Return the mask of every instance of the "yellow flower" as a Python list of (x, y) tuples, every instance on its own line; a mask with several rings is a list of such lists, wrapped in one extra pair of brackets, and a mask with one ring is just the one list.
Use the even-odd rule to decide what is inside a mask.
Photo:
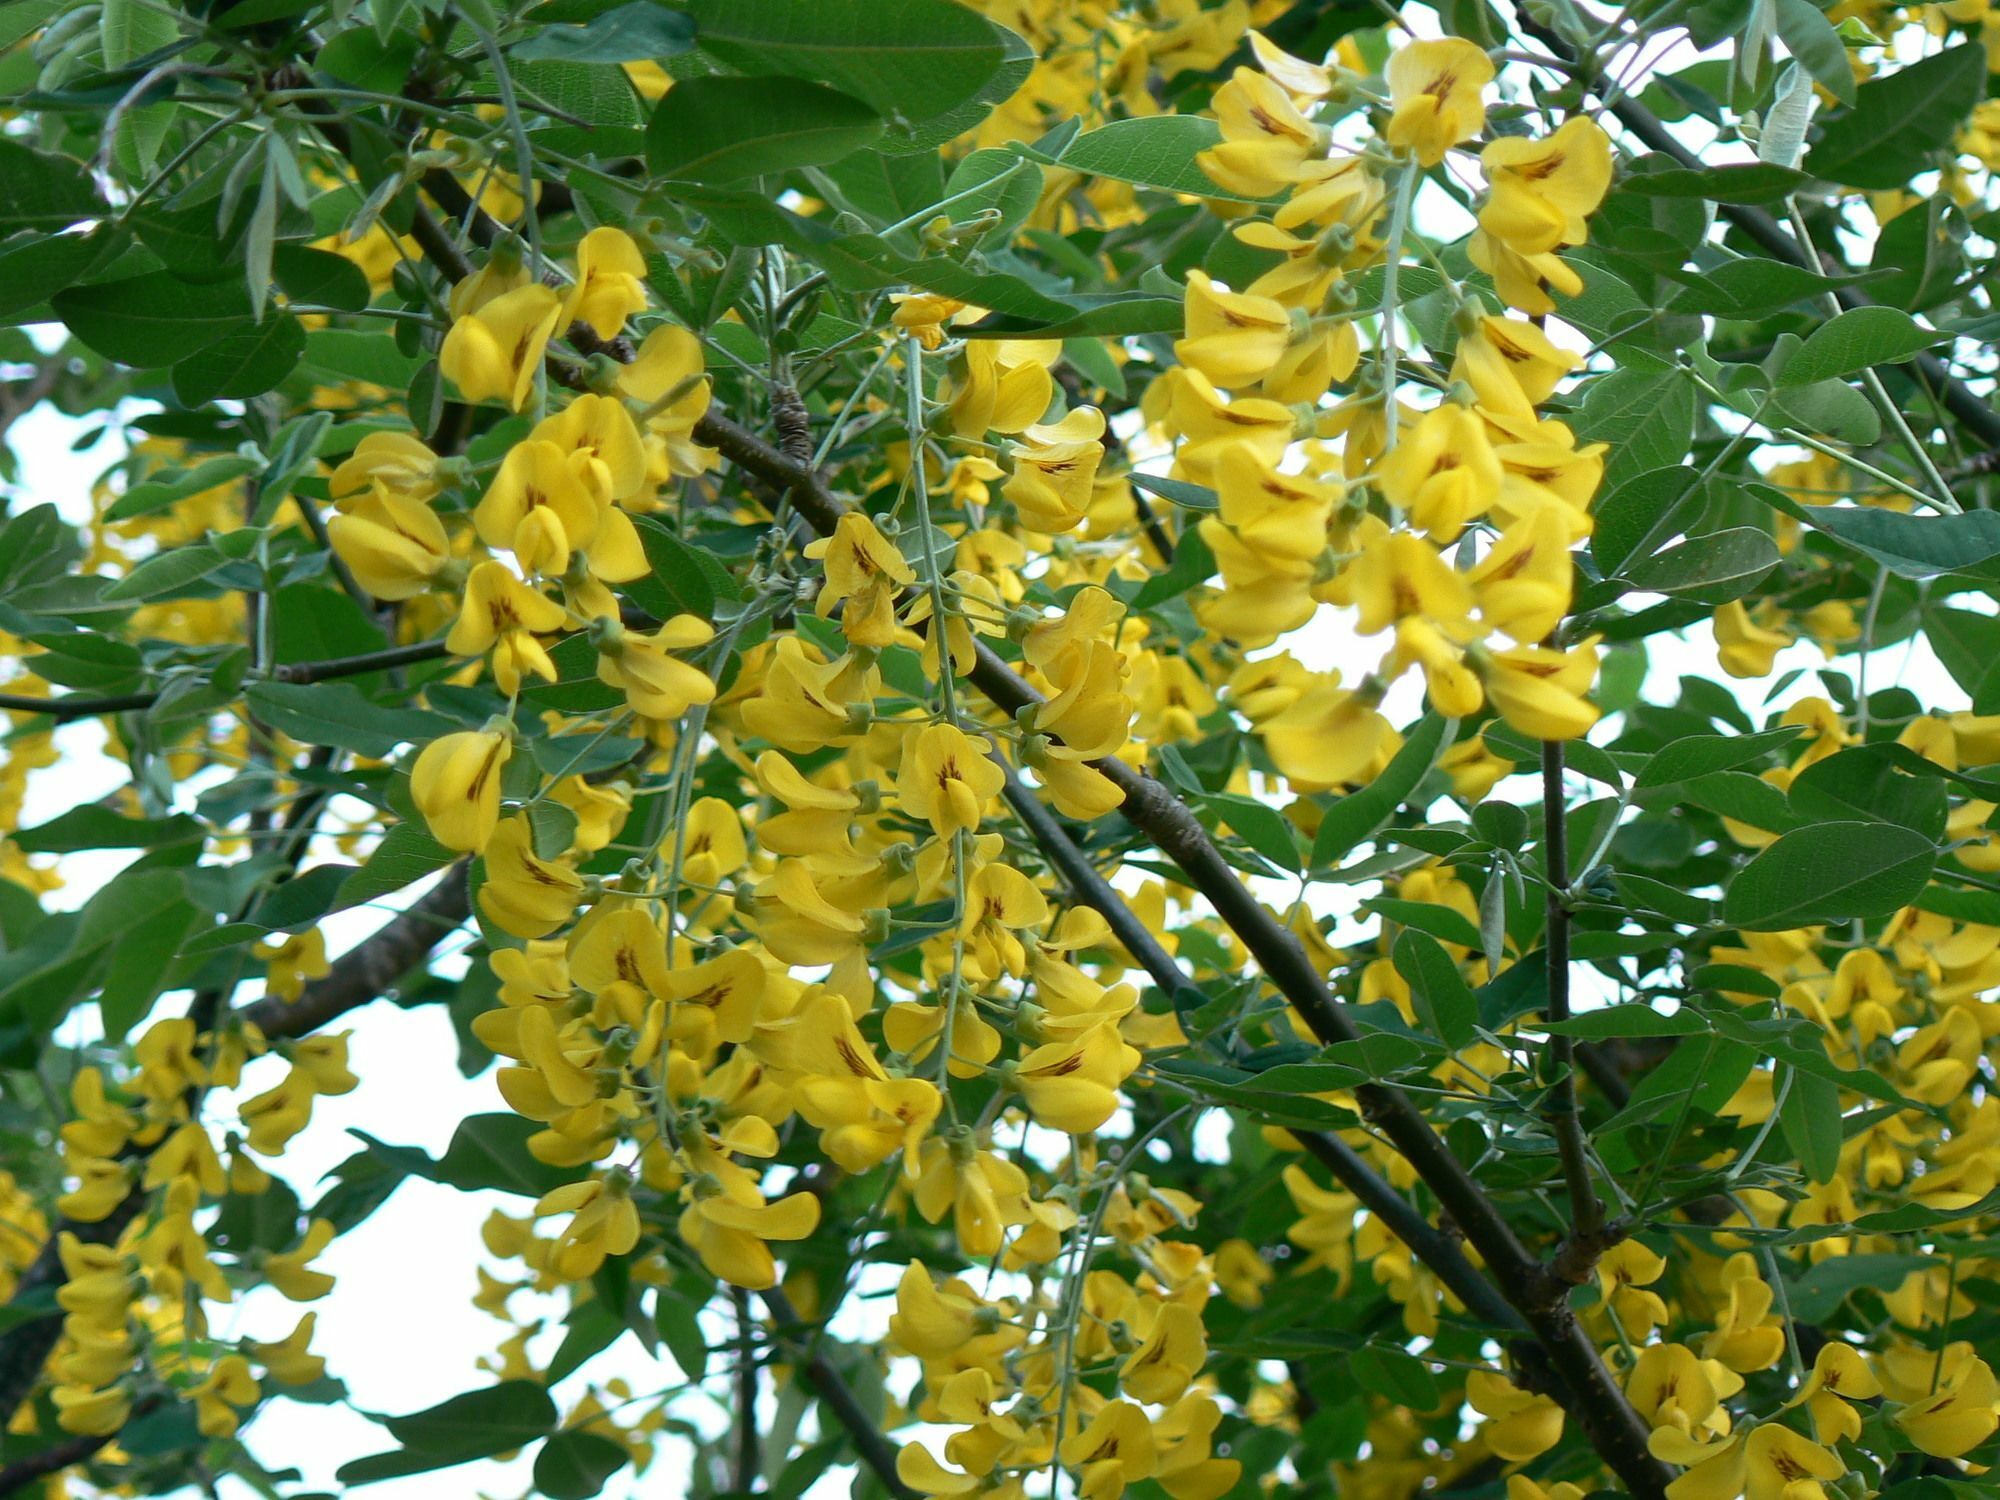
[(623, 690), (633, 711), (647, 718), (663, 721), (679, 720), (691, 706), (714, 701), (715, 683), (698, 668), (670, 654), (707, 643), (713, 636), (713, 627), (691, 615), (679, 615), (661, 625), (650, 637), (624, 630), (613, 621), (598, 642), (597, 676), (608, 685)]
[(1530, 645), (1492, 652), (1476, 660), (1485, 689), (1495, 708), (1510, 726), (1536, 739), (1567, 740), (1583, 735), (1598, 720), (1598, 710), (1585, 699), (1597, 672), (1596, 637), (1566, 651)]
[(541, 938), (568, 920), (582, 898), (582, 878), (566, 863), (539, 858), (533, 850), (530, 821), (525, 812), (501, 821), (483, 847), (485, 877), (479, 889), (479, 909), (492, 923), (516, 937)]
[(239, 1426), (238, 1408), (253, 1405), (262, 1394), (246, 1360), (241, 1355), (229, 1354), (219, 1359), (204, 1379), (183, 1394), (196, 1403), (198, 1429), (205, 1437), (218, 1438), (232, 1436)]
[(646, 441), (655, 450), (669, 477), (692, 477), (709, 471), (720, 461), (716, 450), (693, 442), (692, 432), (710, 405), (710, 384), (704, 373), (704, 359), (699, 341), (687, 328), (661, 324), (644, 338), (632, 363), (622, 366), (617, 376), (619, 393), (646, 409), (643, 424)]
[(1507, 136), (1489, 143), (1480, 153), (1490, 189), (1477, 217), (1480, 228), (1519, 254), (1530, 257), (1587, 241), (1587, 217), (1599, 207), (1612, 179), (1612, 159), (1609, 138), (1595, 120), (1577, 114), (1543, 140)]
[(1291, 187), (1308, 160), (1324, 153), (1326, 132), (1306, 119), (1284, 89), (1267, 77), (1247, 67), (1236, 68), (1230, 81), (1217, 90), (1211, 102), (1223, 135), (1221, 143), (1196, 155), (1196, 165), (1215, 183), (1227, 191), (1254, 199), (1268, 198)]
[(557, 578), (568, 568), (572, 550), (586, 547), (598, 532), (599, 510), (580, 474), (568, 463), (564, 450), (552, 441), (529, 440), (512, 446), (472, 515), (478, 536), (489, 548), (513, 550), (525, 570)]
[(381, 490), (351, 502), (327, 521), (328, 536), (334, 552), (372, 596), (387, 601), (409, 600), (425, 592), (444, 567), (449, 556), (450, 542), (441, 520), (424, 501)]
[(1049, 368), (1061, 355), (1060, 341), (1014, 341), (968, 340), (964, 348), (965, 371), (962, 378), (953, 378), (948, 407), (951, 430), (961, 438), (983, 438), (987, 433), (1018, 434), (1045, 415), (1054, 391)]
[(1159, 1307), (1150, 1332), (1119, 1368), (1119, 1386), (1126, 1393), (1148, 1403), (1168, 1404), (1179, 1399), (1205, 1363), (1208, 1351), (1200, 1312), (1182, 1302), (1169, 1302)]
[(623, 1173), (615, 1172), (609, 1176), (564, 1185), (544, 1195), (535, 1206), (536, 1218), (566, 1213), (573, 1216), (556, 1241), (548, 1268), (565, 1281), (581, 1281), (593, 1276), (609, 1256), (628, 1255), (638, 1243), (640, 1228), (638, 1213), (630, 1193), (630, 1183)]
[(560, 323), (566, 326), (573, 321), (585, 322), (600, 339), (616, 338), (629, 315), (645, 310), (648, 301), (644, 285), (647, 265), (636, 243), (622, 229), (602, 225), (586, 234), (577, 249), (577, 279), (564, 305)]
[(1484, 124), (1483, 89), (1495, 78), (1495, 66), (1482, 49), (1459, 38), (1412, 42), (1393, 54), (1387, 66), (1391, 114), (1385, 134), (1390, 144), (1412, 150), (1423, 167), (1438, 165), (1451, 147), (1477, 134)]
[(1501, 466), (1487, 437), (1485, 425), (1473, 410), (1448, 401), (1427, 413), (1377, 465), (1376, 478), (1385, 499), (1408, 513), (1411, 523), (1442, 545), (1456, 538), (1467, 522), (1485, 514), (1499, 496), (1503, 478)]
[(411, 772), (411, 795), (433, 838), (448, 849), (470, 852), (483, 848), (492, 836), (500, 815), (501, 773), (514, 751), (510, 736), (492, 731), (467, 731), (446, 735), (424, 747)]
[(1083, 520), (1093, 497), (1093, 488), (1103, 453), (1104, 418), (1095, 407), (1079, 407), (1054, 424), (1026, 426), (1020, 443), (1009, 455), (1013, 469), (1002, 487), (1004, 496), (1016, 506), (1023, 524), (1033, 530), (1051, 533), (1068, 532)]
[(1937, 1457), (1956, 1458), (1984, 1442), (2000, 1423), (2000, 1386), (1986, 1361), (1970, 1356), (1952, 1362), (1949, 1379), (1940, 1381), (1937, 1390), (1896, 1410), (1890, 1419), (1918, 1449)]
[(1391, 749), (1392, 728), (1378, 711), (1375, 698), (1342, 688), (1337, 673), (1321, 677), (1292, 704), (1261, 726), (1265, 747), (1276, 766), (1296, 790), (1321, 790), (1364, 780), (1382, 765)]
[(776, 1268), (769, 1242), (803, 1240), (817, 1228), (820, 1218), (820, 1202), (812, 1193), (800, 1191), (769, 1205), (747, 1175), (722, 1176), (720, 1184), (705, 1193), (700, 1186), (691, 1188), (692, 1200), (678, 1219), (680, 1234), (712, 1274), (729, 1284), (755, 1291), (776, 1285)]
[(1841, 1478), (1847, 1467), (1834, 1453), (1776, 1422), (1766, 1422), (1750, 1433), (1744, 1444), (1746, 1500), (1824, 1500), (1823, 1482)]
[(475, 566), (467, 580), (460, 612), (446, 639), (446, 648), (457, 656), (476, 656), (492, 650), (491, 665), (497, 685), (510, 696), (517, 692), (524, 669), (548, 681), (556, 681), (557, 670), (535, 635), (561, 630), (567, 618), (563, 606), (530, 587), (496, 560)]
[(318, 1381), (325, 1374), (325, 1360), (310, 1353), (309, 1346), (316, 1324), (317, 1313), (308, 1312), (302, 1316), (290, 1334), (281, 1340), (269, 1343), (248, 1341), (245, 1346), (256, 1361), (263, 1365), (270, 1376), (282, 1384), (305, 1385)]
[(381, 492), (416, 501), (426, 501), (438, 492), (437, 455), (412, 433), (377, 430), (364, 435), (346, 459), (335, 468), (328, 482), (329, 494), (339, 508), (346, 509), (346, 502)]
[(1079, 1038), (1049, 1042), (1022, 1055), (1013, 1078), (1038, 1123), (1076, 1135), (1087, 1135), (1099, 1129), (1117, 1108), (1117, 1089), (1140, 1061), (1140, 1054), (1124, 1042), (1114, 1026), (1105, 1024), (1092, 1028)]
[(542, 359), (562, 313), (562, 301), (555, 291), (536, 282), (500, 295), (473, 312), (457, 317), (439, 352), (439, 371), (454, 383), (468, 403), (496, 399), (517, 412), (525, 406), (541, 367)]
[(1189, 271), (1185, 315), (1185, 336), (1174, 343), (1174, 354), (1184, 365), (1196, 369), (1222, 390), (1232, 390), (1256, 384), (1280, 361), (1293, 337), (1292, 313), (1277, 301), (1219, 288), (1202, 270)]
[(1142, 1408), (1130, 1401), (1120, 1400), (1106, 1403), (1084, 1428), (1066, 1437), (1059, 1452), (1062, 1462), (1077, 1472), (1077, 1492), (1081, 1500), (1115, 1500), (1130, 1486), (1153, 1476), (1157, 1461), (1152, 1425)]
[(316, 926), (301, 933), (284, 937), (265, 956), (267, 968), (266, 986), (269, 993), (286, 1001), (295, 1001), (303, 994), (307, 981), (324, 977), (330, 972), (324, 935)]
[(807, 544), (804, 555), (823, 564), (825, 579), (815, 604), (820, 617), (827, 619), (844, 600), (848, 603), (842, 617), (842, 633), (857, 646), (880, 648), (895, 643), (894, 605), (897, 593), (915, 582), (915, 574), (897, 546), (881, 533), (871, 518), (857, 511), (842, 516), (832, 535)]
[(1770, 623), (1766, 605), (1759, 604), (1759, 617), (1753, 617), (1740, 599), (1717, 608), (1713, 625), (1720, 665), (1732, 677), (1751, 679), (1767, 676), (1772, 670), (1777, 653), (1793, 644), (1796, 637)]
[(290, 1301), (303, 1302), (318, 1300), (331, 1292), (335, 1284), (334, 1276), (308, 1269), (308, 1263), (322, 1253), (333, 1240), (335, 1233), (334, 1225), (326, 1219), (313, 1219), (299, 1245), (289, 1251), (268, 1256), (263, 1265), (264, 1279)]
[(938, 838), (949, 839), (956, 831), (977, 829), (989, 803), (1003, 789), (1004, 773), (991, 757), (991, 744), (972, 738), (952, 724), (933, 724), (906, 738), (901, 769), (896, 781), (899, 804), (908, 815), (929, 822)]
[(1478, 1431), (1494, 1454), (1509, 1463), (1524, 1463), (1553, 1447), (1562, 1438), (1563, 1411), (1551, 1398), (1523, 1391), (1502, 1373), (1482, 1370), (1469, 1373), (1466, 1383), (1466, 1401), (1486, 1419)]

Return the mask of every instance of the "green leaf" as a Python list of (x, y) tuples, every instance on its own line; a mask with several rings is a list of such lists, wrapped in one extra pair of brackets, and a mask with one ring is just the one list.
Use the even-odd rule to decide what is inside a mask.
[(1384, 1345), (1371, 1345), (1355, 1352), (1346, 1362), (1346, 1374), (1360, 1387), (1416, 1412), (1428, 1412), (1438, 1405), (1441, 1395), (1436, 1379), (1421, 1359), (1402, 1349)]
[(1816, 824), (1786, 833), (1755, 857), (1732, 880), (1723, 902), (1722, 919), (1731, 925), (1752, 930), (1785, 930), (1829, 921), (1885, 916), (1910, 903), (1923, 889), (1939, 852), (1934, 842), (1911, 829), (1871, 822), (1844, 821)]
[(186, 882), (180, 871), (155, 870), (136, 878), (123, 878), (106, 890), (115, 890), (117, 933), (112, 943), (111, 963), (96, 993), (106, 1041), (117, 1043), (146, 1015), (175, 974), (173, 961), (182, 942), (204, 917), (186, 895)]
[(259, 459), (237, 454), (227, 454), (207, 458), (194, 467), (171, 479), (154, 479), (132, 486), (103, 513), (108, 521), (122, 521), (162, 510), (192, 496), (259, 471), (263, 467)]
[(1311, 850), (1311, 867), (1318, 870), (1337, 865), (1345, 856), (1384, 827), (1400, 805), (1412, 795), (1437, 762), (1449, 739), (1448, 721), (1429, 714), (1419, 722), (1379, 776), (1365, 786), (1335, 802), (1323, 813)]
[(1947, 818), (1947, 800), (1942, 777), (1911, 775), (1883, 752), (1887, 747), (1853, 746), (1812, 764), (1793, 780), (1786, 791), (1791, 804), (1804, 818), (1827, 821), (1881, 822), (1906, 827), (1934, 841), (1943, 839)]
[(1699, 472), (1677, 464), (1636, 473), (1605, 493), (1594, 508), (1596, 522), (1591, 541), (1591, 554), (1600, 572), (1608, 577), (1620, 573), (1632, 559), (1652, 557), (1667, 540), (1683, 530), (1714, 482), (1704, 482)]
[(1640, 558), (1627, 565), (1626, 576), (1633, 585), (1646, 591), (1687, 598), (1706, 605), (1721, 605), (1744, 595), (1781, 562), (1781, 555), (1770, 533), (1755, 527), (1739, 527), (1692, 537), (1667, 550)]
[(1061, 167), (1089, 175), (1200, 197), (1243, 201), (1239, 195), (1218, 186), (1195, 164), (1195, 156), (1221, 143), (1220, 127), (1212, 120), (1196, 115), (1165, 114), (1117, 121), (1077, 135), (1057, 158)]
[(657, 176), (699, 182), (728, 182), (840, 160), (876, 140), (885, 128), (881, 116), (860, 100), (834, 89), (797, 79), (707, 77), (678, 82), (660, 102), (647, 126), (647, 160)]
[(1817, 1183), (1829, 1182), (1837, 1170), (1843, 1135), (1839, 1088), (1832, 1080), (1794, 1068), (1789, 1072), (1790, 1085), (1779, 1108), (1780, 1127), (1810, 1181)]
[(103, 0), (100, 29), (104, 62), (111, 69), (123, 69), (138, 59), (167, 46), (177, 38), (179, 29), (175, 16), (143, 0)]
[[(1172, 563), (1166, 570), (1148, 577), (1134, 589), (1120, 594), (1133, 611), (1143, 611), (1178, 598), (1213, 575), (1215, 567), (1213, 554), (1197, 529), (1190, 527), (1177, 539)], [(1111, 579), (1112, 588), (1117, 592), (1126, 580)]]
[(178, 547), (146, 559), (124, 577), (111, 583), (100, 596), (107, 601), (146, 601), (185, 594), (194, 585), (234, 560), (216, 545), (204, 542)]
[(392, 826), (361, 867), (340, 888), (337, 905), (343, 909), (369, 902), (402, 888), (453, 863), (459, 856), (436, 842), (419, 822), (407, 821)]
[(1126, 476), (1132, 486), (1158, 496), (1184, 508), (1197, 511), (1213, 511), (1219, 509), (1219, 494), (1212, 488), (1182, 480), (1170, 479), (1134, 471)]
[(297, 366), (306, 348), (306, 332), (299, 319), (289, 312), (274, 308), (259, 324), (224, 334), (205, 348), (175, 364), (171, 379), (176, 394), (185, 406), (198, 406), (217, 399), (248, 399), (275, 388)]
[(404, 1450), (361, 1459), (342, 1466), (336, 1476), (344, 1483), (353, 1484), (451, 1466), (519, 1448), (551, 1432), (559, 1418), (552, 1398), (538, 1382), (514, 1379), (482, 1390), (467, 1392), (420, 1412), (382, 1419)]
[(1856, 99), (1856, 83), (1846, 48), (1839, 34), (1823, 12), (1808, 0), (1776, 0), (1775, 15), (1777, 32), (1789, 53), (1800, 63), (1816, 82), (1843, 103), (1852, 105)]
[(1437, 941), (1421, 931), (1406, 930), (1399, 935), (1393, 947), (1393, 966), (1411, 988), (1419, 1014), (1425, 1018), (1439, 1038), (1454, 1052), (1466, 1048), (1476, 1039), (1478, 1014), (1477, 1001), (1455, 962)]
[(1806, 173), (1771, 163), (1749, 162), (1704, 167), (1696, 169), (1676, 167), (1632, 174), (1621, 183), (1621, 188), (1644, 196), (1698, 199), (1731, 204), (1759, 204), (1783, 199), (1809, 180)]
[(1931, 606), (1923, 615), (1925, 637), (1955, 682), (1968, 693), (1974, 714), (2000, 713), (2000, 617), (1947, 606)]
[(1872, 446), (1881, 436), (1881, 416), (1876, 406), (1865, 394), (1839, 379), (1828, 379), (1805, 385), (1778, 388), (1768, 392), (1769, 410), (1801, 432), (1815, 433), (1857, 446)]
[(1837, 289), (1873, 279), (1870, 275), (1828, 276), (1782, 261), (1747, 258), (1727, 261), (1707, 271), (1676, 295), (1669, 311), (1706, 313), (1723, 318), (1753, 320)]
[(1538, 1028), (1546, 1033), (1595, 1040), (1639, 1037), (1680, 1036), (1708, 1033), (1709, 1028), (1701, 1017), (1686, 1009), (1670, 1013), (1659, 1012), (1644, 1004), (1618, 1004), (1558, 1022), (1539, 1023)]
[(1820, 138), (1807, 155), (1805, 166), (1815, 177), (1849, 187), (1882, 190), (1900, 187), (1930, 162), (1930, 154), (1950, 142), (1985, 91), (1986, 51), (1974, 43), (1952, 47), (1859, 86), (1853, 106), (1825, 121)]
[(1585, 440), (1610, 443), (1605, 481), (1608, 490), (1631, 476), (1681, 463), (1692, 438), (1696, 408), (1694, 387), (1680, 372), (1617, 368), (1589, 383), (1577, 418), (1578, 435)]
[(1791, 744), (1803, 731), (1796, 726), (1788, 726), (1752, 735), (1691, 735), (1671, 742), (1655, 752), (1634, 779), (1635, 796), (1647, 792), (1658, 793), (1692, 779), (1745, 766)]
[(655, 1303), (655, 1324), (671, 1356), (685, 1378), (690, 1381), (700, 1381), (706, 1369), (708, 1354), (707, 1338), (698, 1321), (699, 1306), (670, 1285), (659, 1288)]
[(161, 271), (121, 280), (67, 288), (50, 299), (59, 318), (83, 343), (107, 358), (141, 369), (176, 363), (253, 324), (248, 296), (240, 279), (193, 285)]
[(1296, 873), (1301, 870), (1297, 844), (1297, 830), (1276, 808), (1252, 798), (1227, 794), (1210, 794), (1199, 799), (1201, 806), (1217, 821), (1224, 822), (1251, 848), (1282, 869)]
[(620, 1444), (601, 1434), (578, 1430), (561, 1433), (545, 1442), (533, 1465), (534, 1489), (550, 1500), (589, 1500), (600, 1493), (608, 1479), (631, 1460), (631, 1454)]
[(1908, 314), (1889, 307), (1867, 306), (1845, 311), (1818, 327), (1781, 367), (1776, 380), (1780, 386), (1802, 386), (1823, 380), (1843, 378), (1872, 367), (1897, 364), (1937, 342), (1941, 335), (1921, 327)]
[(202, 823), (184, 814), (160, 818), (126, 818), (106, 807), (86, 805), (73, 808), (46, 822), (14, 833), (10, 840), (25, 853), (71, 853), (92, 849), (150, 849), (196, 842), (205, 835)]
[(354, 261), (345, 256), (299, 244), (287, 243), (274, 246), (272, 268), (279, 284), (292, 301), (356, 312), (366, 307), (372, 295), (367, 276)]
[(8, 137), (0, 137), (0, 235), (30, 228), (52, 234), (101, 214), (104, 206), (85, 165), (70, 158), (36, 151)]
[(458, 1125), (443, 1156), (437, 1160), (435, 1180), (464, 1191), (492, 1190), (537, 1197), (578, 1178), (578, 1169), (552, 1166), (537, 1159), (528, 1150), (527, 1141), (541, 1129), (536, 1123), (516, 1115), (495, 1113), (470, 1116)]
[(609, 64), (662, 58), (683, 53), (694, 43), (695, 23), (689, 16), (651, 0), (637, 0), (597, 14), (582, 25), (548, 24), (508, 50), (516, 61), (561, 60), (582, 63)]
[(701, 49), (737, 72), (803, 78), (837, 89), (869, 105), (878, 115), (922, 122), (946, 115), (973, 100), (1007, 60), (1006, 33), (974, 11), (947, 0), (816, 0), (808, 6), (789, 0), (689, 0)]
[(399, 744), (424, 744), (455, 728), (452, 721), (423, 709), (386, 707), (373, 702), (350, 683), (296, 684), (268, 681), (253, 683), (245, 693), (253, 714), (302, 744), (340, 747), (371, 758), (388, 758)]
[(1788, 1285), (1787, 1298), (1793, 1317), (1805, 1324), (1819, 1324), (1833, 1316), (1850, 1294), (1864, 1290), (1877, 1292), (1900, 1285), (1910, 1274), (1938, 1263), (1930, 1255), (1877, 1253), (1833, 1256), (1812, 1265)]
[(1982, 509), (1944, 515), (1907, 513), (1869, 506), (1804, 506), (1799, 512), (1817, 529), (1870, 556), (1900, 576), (1920, 580), (1948, 573), (1965, 573), (1983, 577), (2000, 577), (2000, 569), (1987, 566), (2000, 556), (2000, 512)]

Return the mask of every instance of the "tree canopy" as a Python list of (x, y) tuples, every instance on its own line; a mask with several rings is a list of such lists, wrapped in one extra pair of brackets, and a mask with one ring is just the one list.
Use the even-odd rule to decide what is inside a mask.
[[(2000, 10), (1871, 0), (1435, 0), (12, 0), (0, 13), (0, 1364), (0, 1495), (429, 1493), (943, 1496), (1547, 1500), (1975, 1500), (2000, 1456), (2000, 997), (2000, 420), (1994, 403)], [(483, 1384), (406, 1413), (370, 1410), (318, 1344), (322, 1311), (369, 1320), (372, 1303), (317, 1264), (337, 1241), (451, 1264), (493, 1328)], [(349, 1063), (356, 1028), (393, 1035), (422, 1006), (446, 1013), (484, 1106), (430, 1151)], [(478, 1237), (368, 1238), (413, 1179), (496, 1203)], [(310, 1459), (259, 1437), (286, 1404), (349, 1404), (380, 1425), (373, 1445)], [(296, 1166), (319, 1103), (360, 1089), (372, 1112), (325, 1177)], [(52, 453), (72, 441), (94, 484), (54, 493)]]

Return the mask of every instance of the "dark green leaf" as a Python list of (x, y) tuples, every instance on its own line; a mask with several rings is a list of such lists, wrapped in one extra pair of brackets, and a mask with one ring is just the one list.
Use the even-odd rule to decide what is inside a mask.
[(103, 212), (103, 206), (86, 166), (77, 160), (34, 150), (11, 138), (0, 136), (0, 235), (24, 228), (53, 234)]
[(268, 681), (251, 684), (245, 695), (254, 714), (302, 744), (334, 746), (374, 758), (387, 758), (399, 744), (424, 744), (456, 727), (442, 716), (414, 708), (389, 708), (376, 704), (349, 683), (292, 684)]
[(193, 285), (162, 271), (125, 279), (65, 289), (51, 299), (57, 315), (83, 343), (110, 359), (142, 369), (170, 364), (194, 355), (219, 340), (253, 326), (249, 298), (240, 279)]
[(1423, 932), (1405, 931), (1397, 937), (1393, 950), (1393, 965), (1412, 990), (1418, 1010), (1445, 1045), (1455, 1051), (1468, 1047), (1476, 1038), (1478, 1004), (1456, 963), (1438, 942)]
[(1868, 368), (1899, 363), (1937, 342), (1940, 335), (1917, 324), (1907, 313), (1889, 307), (1867, 306), (1846, 310), (1814, 330), (1784, 364), (1777, 376), (1780, 386), (1798, 386), (1849, 376)]
[(741, 73), (787, 75), (828, 85), (866, 103), (878, 114), (922, 122), (948, 114), (969, 102), (989, 83), (1007, 58), (1006, 33), (974, 11), (946, 0), (818, 0), (806, 7), (785, 0), (689, 0), (701, 49)]
[(1738, 527), (1692, 537), (1662, 552), (1633, 559), (1626, 568), (1626, 576), (1637, 588), (1715, 606), (1746, 594), (1782, 560), (1771, 534), (1755, 527)]
[(601, 13), (582, 25), (551, 24), (532, 32), (509, 50), (516, 61), (561, 60), (582, 63), (607, 64), (659, 59), (685, 52), (692, 44), (696, 28), (693, 18), (650, 0), (636, 0)]
[(608, 1479), (631, 1460), (631, 1454), (620, 1444), (601, 1434), (578, 1430), (561, 1433), (545, 1442), (533, 1465), (534, 1489), (551, 1500), (589, 1500), (600, 1493)]
[(870, 144), (883, 133), (883, 120), (870, 106), (848, 94), (799, 79), (707, 77), (679, 82), (659, 103), (647, 127), (647, 158), (654, 172), (664, 177), (700, 182), (727, 182), (836, 161)]
[(1854, 105), (1825, 121), (1820, 138), (1807, 155), (1805, 167), (1818, 178), (1850, 187), (1881, 190), (1899, 188), (1930, 162), (1930, 154), (1950, 142), (1984, 92), (1987, 68), (1985, 50), (1974, 43), (1950, 48), (1887, 73), (1859, 87)]
[(1364, 787), (1335, 802), (1324, 813), (1314, 839), (1310, 863), (1315, 870), (1334, 866), (1356, 847), (1379, 831), (1434, 767), (1446, 744), (1446, 721), (1428, 714), (1413, 730), (1380, 775)]
[(246, 399), (273, 389), (297, 366), (306, 346), (306, 332), (298, 318), (286, 311), (274, 308), (259, 324), (225, 333), (202, 350), (176, 363), (171, 376), (175, 392), (184, 405), (195, 406), (217, 399)]
[(1937, 846), (1922, 834), (1895, 825), (1853, 821), (1815, 824), (1783, 835), (1735, 875), (1724, 898), (1723, 919), (1730, 924), (1753, 930), (1785, 930), (1822, 922), (1884, 916), (1908, 904), (1922, 890), (1937, 857)]

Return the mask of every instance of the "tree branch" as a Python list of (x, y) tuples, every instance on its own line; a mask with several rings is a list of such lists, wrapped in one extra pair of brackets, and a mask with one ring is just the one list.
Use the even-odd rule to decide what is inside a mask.
[[(846, 1431), (857, 1455), (896, 1500), (920, 1500), (919, 1496), (899, 1479), (896, 1466), (897, 1450), (862, 1406), (844, 1379), (822, 1353), (812, 1352), (804, 1359), (803, 1372), (826, 1408)], [(774, 1287), (759, 1294), (774, 1323), (773, 1335), (805, 1354), (809, 1346), (796, 1335), (803, 1321), (783, 1289)]]

